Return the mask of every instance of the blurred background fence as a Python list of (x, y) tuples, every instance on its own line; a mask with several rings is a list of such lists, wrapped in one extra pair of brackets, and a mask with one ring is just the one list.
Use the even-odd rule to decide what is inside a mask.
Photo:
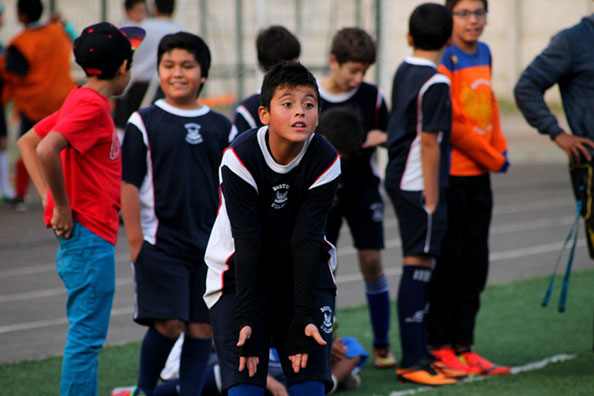
[[(262, 78), (257, 66), (254, 41), (259, 29), (272, 24), (282, 24), (297, 35), (302, 45), (302, 61), (321, 79), (327, 69), (328, 50), (333, 33), (341, 27), (356, 25), (366, 29), (378, 41), (378, 62), (369, 70), (367, 78), (381, 87), (389, 101), (392, 75), (397, 66), (410, 52), (405, 40), (409, 13), (424, 0), (177, 0), (174, 21), (189, 31), (201, 35), (210, 46), (213, 58), (212, 70), (205, 91), (205, 96), (231, 95), (241, 98), (257, 90)], [(483, 38), (491, 46), (494, 59), (494, 88), (500, 99), (511, 101), (513, 85), (522, 69), (544, 47), (555, 32), (578, 22), (582, 16), (594, 11), (594, 0), (490, 0), (488, 23)], [(65, 19), (73, 23), (77, 31), (92, 23), (107, 20), (117, 25), (123, 20), (124, 13), (123, 0), (44, 0), (44, 20), (52, 10), (59, 11)], [(21, 28), (16, 17), (16, 0), (3, 0), (5, 25), (0, 32), (0, 36), (5, 45)], [(83, 78), (80, 70), (74, 64), (73, 72), (76, 77)], [(555, 89), (548, 94), (554, 102), (559, 97)]]

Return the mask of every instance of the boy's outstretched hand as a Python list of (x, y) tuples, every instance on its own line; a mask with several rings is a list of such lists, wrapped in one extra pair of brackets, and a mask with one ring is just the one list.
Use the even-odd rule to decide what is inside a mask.
[[(307, 364), (308, 357), (308, 353), (301, 353), (297, 354), (288, 356), (292, 363), (292, 367), (295, 373), (299, 372), (301, 368), (305, 368)], [(318, 344), (322, 345), (326, 345), (326, 341), (322, 337), (319, 332), (317, 328), (313, 323), (309, 323), (304, 330), (304, 334), (308, 337), (312, 337)]]
[[(257, 371), (257, 366), (259, 363), (259, 358), (256, 356), (240, 356), (239, 363), (239, 367), (238, 371), (241, 372), (247, 367), (249, 377), (253, 377)], [(236, 346), (241, 348), (246, 344), (247, 340), (251, 338), (252, 330), (250, 326), (245, 326), (240, 330), (238, 342), (237, 342)]]

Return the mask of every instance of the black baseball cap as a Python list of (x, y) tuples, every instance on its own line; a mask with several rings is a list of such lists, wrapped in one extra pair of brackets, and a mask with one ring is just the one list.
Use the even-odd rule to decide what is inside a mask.
[(117, 70), (126, 59), (131, 65), (133, 51), (140, 43), (145, 36), (145, 32), (142, 28), (136, 27), (126, 27), (119, 29), (112, 24), (107, 22), (102, 22), (86, 27), (81, 34), (74, 42), (74, 52), (75, 60), (84, 70), (88, 76), (99, 76), (108, 79), (114, 77)]

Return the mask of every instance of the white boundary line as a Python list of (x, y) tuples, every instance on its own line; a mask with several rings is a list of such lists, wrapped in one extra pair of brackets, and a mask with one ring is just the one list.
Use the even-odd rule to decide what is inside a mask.
[[(569, 360), (576, 358), (576, 355), (572, 354), (558, 354), (539, 361), (529, 363), (525, 365), (513, 367), (510, 369), (512, 375), (535, 370), (540, 369), (549, 364)], [(423, 392), (441, 389), (441, 387), (421, 387), (417, 388), (400, 391), (394, 391), (389, 394), (389, 396), (400, 396), (411, 395)], [(455, 385), (460, 385), (468, 382), (472, 382), (484, 380), (495, 377), (497, 376), (480, 376), (471, 378), (459, 382)]]

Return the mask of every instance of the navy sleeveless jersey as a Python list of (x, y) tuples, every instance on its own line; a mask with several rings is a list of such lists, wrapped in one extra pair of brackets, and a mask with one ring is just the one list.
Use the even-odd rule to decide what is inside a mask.
[(207, 278), (206, 303), (210, 307), (216, 303), (221, 293), (234, 290), (234, 257), (235, 249), (233, 238), (248, 238), (259, 234), (263, 243), (259, 263), (254, 263), (258, 272), (258, 288), (292, 287), (292, 268), (292, 264), (291, 239), (294, 234), (319, 241), (320, 251), (317, 278), (314, 282), (315, 288), (336, 290), (333, 273), (336, 264), (335, 248), (325, 240), (326, 216), (337, 188), (340, 171), (340, 162), (337, 153), (327, 140), (315, 134), (311, 136), (295, 159), (287, 165), (281, 165), (275, 162), (267, 146), (268, 126), (243, 132), (225, 152), (221, 165), (222, 201), (206, 252), (205, 260), (209, 268)]
[(234, 136), (235, 129), (227, 118), (205, 106), (195, 110), (185, 110), (174, 107), (162, 100), (133, 114), (128, 122), (122, 147), (122, 180), (139, 187), (141, 206), (141, 223), (145, 240), (172, 255), (191, 258), (203, 256), (219, 203), (218, 186), (218, 168), (224, 150)]
[[(340, 107), (348, 109), (355, 113), (360, 117), (365, 135), (361, 143), (365, 141), (366, 135), (370, 130), (379, 129), (386, 132), (388, 117), (388, 110), (382, 94), (375, 85), (364, 82), (350, 92), (339, 94), (331, 94), (327, 92), (318, 84), (321, 98), (321, 112), (336, 107)], [(356, 190), (360, 188), (371, 187), (375, 188), (379, 186), (380, 179), (375, 162), (375, 147), (361, 150), (360, 157), (341, 160), (342, 166), (341, 184), (344, 190)]]
[(445, 75), (438, 73), (436, 65), (428, 60), (414, 57), (407, 57), (396, 71), (393, 82), (392, 107), (388, 128), (388, 138), (387, 145), (389, 156), (384, 185), (389, 189), (397, 188), (407, 191), (424, 191), (424, 185), (421, 158), (421, 132), (437, 132), (440, 145), (439, 185), (443, 187), (447, 186), (449, 173), (449, 144), (452, 116), (449, 80)]

